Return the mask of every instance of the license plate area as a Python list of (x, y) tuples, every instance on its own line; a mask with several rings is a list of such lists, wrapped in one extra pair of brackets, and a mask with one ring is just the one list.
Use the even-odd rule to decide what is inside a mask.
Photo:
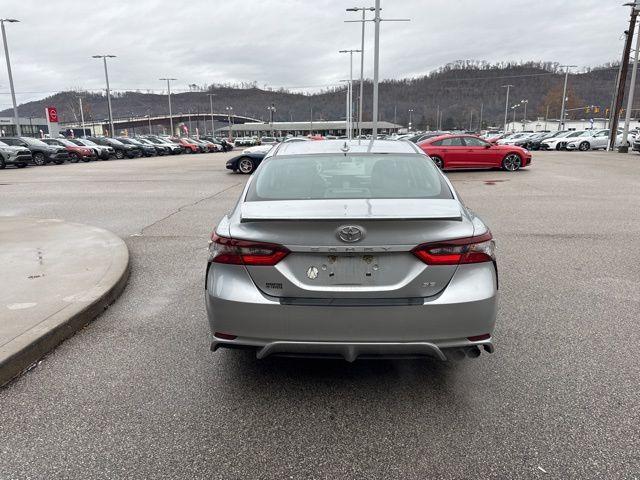
[[(317, 267), (317, 282), (325, 285), (346, 286), (350, 286), (375, 285), (380, 275), (381, 271), (378, 257), (374, 255), (358, 254), (342, 254), (340, 255), (328, 255), (320, 258), (321, 262)], [(308, 280), (314, 280), (312, 277), (316, 271), (312, 268), (307, 273)]]

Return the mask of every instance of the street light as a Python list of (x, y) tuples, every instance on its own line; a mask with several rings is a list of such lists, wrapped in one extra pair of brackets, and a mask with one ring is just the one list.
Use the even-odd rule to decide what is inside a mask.
[(213, 101), (213, 97), (217, 95), (215, 94), (210, 93), (212, 94), (206, 94), (209, 96), (210, 102), (210, 113), (211, 117), (212, 133), (212, 137), (215, 137), (215, 129), (214, 118)]
[(365, 35), (366, 13), (368, 11), (375, 11), (375, 7), (354, 7), (345, 9), (348, 12), (353, 12), (362, 11), (361, 30), (361, 46), (360, 53), (361, 51), (360, 66), (360, 81), (359, 104), (358, 127), (359, 138), (362, 134), (363, 108), (363, 98), (364, 76), (363, 70), (364, 68), (364, 55)]
[(521, 102), (520, 103), (524, 105), (523, 128), (524, 130), (524, 124), (526, 124), (527, 118), (526, 120), (527, 113), (527, 109), (528, 99), (524, 99), (526, 100), (521, 100)]
[(5, 22), (10, 23), (17, 23), (20, 21), (16, 19), (8, 18), (10, 19), (0, 19), (1, 28), (3, 41), (9, 81), (14, 113), (14, 117), (16, 125), (16, 132), (18, 136), (21, 136), (21, 131), (18, 113), (13, 80), (10, 61), (5, 29)]
[(233, 107), (229, 106), (225, 107), (225, 109), (227, 111), (228, 117), (228, 122), (229, 130), (228, 139), (231, 140), (232, 136), (232, 132), (231, 125), (232, 127), (231, 118), (231, 112), (233, 111)]
[[(375, 0), (374, 17), (371, 21), (374, 21), (374, 56), (373, 79), (373, 94), (372, 117), (372, 138), (376, 139), (377, 137), (378, 110), (379, 82), (379, 56), (380, 34), (380, 23), (383, 21), (411, 21), (408, 19), (382, 19), (380, 16), (380, 0)], [(347, 23), (360, 22), (363, 20), (356, 20), (354, 21), (346, 21)]]
[(504, 124), (503, 131), (506, 135), (507, 127), (508, 116), (509, 102), (509, 98), (510, 88), (514, 86), (512, 85), (505, 85), (501, 87), (503, 88), (507, 88), (506, 97), (505, 109)]
[(107, 58), (116, 58), (116, 55), (93, 55), (92, 58), (101, 58), (103, 59), (105, 75), (106, 85), (106, 89), (108, 105), (108, 114), (110, 129), (110, 134), (115, 137), (111, 100), (108, 74), (107, 63)]
[(513, 113), (512, 130), (513, 131), (515, 132), (515, 126), (516, 116), (515, 118), (517, 108), (518, 108), (522, 105), (518, 104), (516, 104), (512, 106), (511, 109)]
[(350, 72), (348, 100), (349, 105), (348, 112), (348, 116), (347, 123), (348, 121), (349, 131), (348, 138), (351, 139), (353, 131), (353, 68), (353, 53), (361, 53), (361, 50), (353, 49), (349, 50), (340, 50), (339, 53), (350, 53)]
[(561, 111), (560, 120), (558, 130), (564, 129), (565, 119), (565, 107), (567, 99), (566, 95), (569, 71), (568, 69), (578, 67), (575, 65), (563, 65), (559, 68), (566, 68), (565, 75), (563, 93)]
[(351, 137), (349, 133), (350, 128), (349, 124), (350, 110), (350, 96), (351, 84), (348, 79), (341, 79), (340, 82), (346, 84), (346, 91), (345, 114), (345, 135), (350, 139)]
[(271, 105), (266, 107), (269, 112), (271, 136), (274, 137), (274, 115), (277, 110), (274, 104), (272, 103)]
[(412, 114), (414, 111), (414, 109), (410, 109), (408, 110), (409, 116), (409, 121), (408, 128), (410, 132), (412, 129)]
[(171, 97), (170, 82), (178, 79), (174, 78), (161, 78), (158, 80), (162, 81), (166, 81), (167, 83), (168, 102), (169, 110), (170, 131), (170, 135), (173, 136), (174, 134), (173, 125), (172, 112)]

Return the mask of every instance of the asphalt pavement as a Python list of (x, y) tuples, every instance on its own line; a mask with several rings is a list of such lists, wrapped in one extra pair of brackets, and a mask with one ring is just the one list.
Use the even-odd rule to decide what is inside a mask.
[(125, 292), (106, 312), (55, 350), (36, 367), (0, 391), (0, 478), (202, 478), (383, 479), (470, 478), (640, 478), (640, 357), (638, 240), (640, 236), (640, 156), (597, 152), (535, 152), (532, 167), (516, 173), (496, 171), (454, 172), (449, 175), (465, 202), (489, 223), (496, 239), (499, 258), (501, 296), (495, 340), (497, 353), (455, 363), (432, 361), (331, 361), (288, 359), (256, 360), (244, 352), (222, 350), (212, 354), (202, 295), (208, 236), (220, 217), (233, 205), (247, 177), (226, 172), (224, 163), (231, 153), (99, 162), (0, 171), (0, 214), (64, 219), (108, 229), (125, 240), (131, 255), (131, 275)]

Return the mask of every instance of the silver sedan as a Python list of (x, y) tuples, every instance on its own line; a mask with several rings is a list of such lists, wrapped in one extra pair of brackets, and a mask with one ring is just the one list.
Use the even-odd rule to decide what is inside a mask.
[(497, 270), (492, 235), (481, 219), (463, 205), (449, 181), (420, 149), (408, 141), (328, 141), (283, 143), (272, 149), (248, 182), (233, 211), (221, 220), (211, 238), (205, 285), (206, 308), (213, 337), (212, 351), (222, 347), (255, 349), (258, 359), (273, 355), (341, 357), (351, 362), (357, 358), (409, 356), (414, 357), (429, 356), (444, 359), (479, 356), (482, 350), (492, 353), (498, 291)]

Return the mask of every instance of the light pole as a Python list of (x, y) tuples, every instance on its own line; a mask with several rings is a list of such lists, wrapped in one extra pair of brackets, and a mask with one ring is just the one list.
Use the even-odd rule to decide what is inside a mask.
[(83, 138), (86, 135), (85, 128), (84, 116), (83, 109), (82, 97), (79, 97), (79, 103), (81, 119), (82, 135)]
[(234, 109), (230, 106), (228, 106), (224, 108), (227, 112), (228, 116), (228, 124), (229, 130), (228, 139), (231, 140), (232, 136), (232, 130), (231, 113), (233, 110)]
[(209, 96), (210, 104), (211, 125), (212, 127), (212, 137), (216, 138), (215, 137), (215, 131), (214, 118), (213, 101), (213, 97), (217, 95), (215, 94), (206, 94)]
[(526, 122), (527, 122), (527, 109), (528, 99), (521, 100), (521, 105), (524, 105), (523, 122), (523, 130), (524, 130)]
[(169, 110), (170, 131), (170, 135), (173, 136), (174, 134), (173, 124), (172, 111), (171, 97), (170, 82), (178, 79), (174, 78), (161, 78), (158, 80), (162, 81), (166, 81), (167, 83), (168, 104)]
[(151, 117), (148, 113), (147, 115), (145, 115), (148, 120), (149, 133), (150, 135), (152, 134)]
[(409, 119), (408, 130), (411, 131), (412, 129), (412, 114), (414, 111), (414, 109), (409, 109), (408, 111), (409, 115)]
[(113, 121), (113, 117), (111, 101), (109, 81), (108, 75), (107, 62), (107, 58), (116, 58), (116, 55), (93, 55), (92, 58), (102, 58), (103, 60), (105, 75), (106, 84), (106, 88), (108, 107), (108, 115), (110, 130), (110, 135), (115, 137), (115, 133)]
[(271, 136), (274, 137), (274, 126), (273, 121), (274, 123), (274, 115), (277, 110), (274, 104), (272, 103), (271, 105), (266, 108), (269, 112), (270, 122), (270, 126)]
[[(375, 0), (374, 17), (371, 21), (373, 21), (375, 26), (374, 45), (374, 62), (373, 85), (372, 125), (372, 138), (377, 139), (378, 105), (379, 55), (380, 33), (380, 22), (385, 21), (411, 21), (408, 19), (382, 19), (380, 16), (380, 0)], [(353, 21), (345, 21), (348, 22), (360, 22), (363, 20), (355, 20)]]
[(575, 65), (564, 65), (560, 68), (565, 68), (565, 77), (564, 82), (562, 102), (560, 120), (558, 130), (564, 129), (565, 119), (565, 110), (567, 97), (566, 96), (568, 79), (569, 69), (577, 66)]
[(363, 50), (353, 49), (348, 50), (340, 50), (339, 53), (349, 53), (350, 57), (350, 66), (349, 89), (349, 113), (348, 117), (349, 127), (349, 138), (352, 138), (353, 124), (353, 53), (361, 53)]
[(515, 131), (516, 112), (516, 110), (522, 105), (518, 104), (516, 104), (512, 106), (511, 109), (513, 113), (512, 130), (514, 133)]
[(509, 98), (510, 88), (514, 86), (512, 85), (505, 85), (501, 87), (507, 89), (506, 96), (505, 111), (503, 132), (506, 134), (507, 128), (508, 115), (509, 105)]
[(362, 11), (361, 30), (361, 42), (360, 75), (360, 82), (359, 103), (358, 126), (358, 132), (359, 138), (362, 134), (363, 108), (363, 99), (364, 77), (364, 54), (365, 34), (366, 12), (369, 11), (375, 11), (375, 7), (353, 7), (351, 8), (347, 8), (346, 11), (353, 12)]
[(351, 85), (349, 80), (344, 79), (339, 81), (346, 83), (347, 88), (346, 89), (345, 115), (345, 134), (349, 139), (351, 138), (350, 131), (349, 123), (350, 119), (350, 103), (349, 105), (350, 99), (350, 85)]
[(5, 28), (5, 22), (10, 23), (18, 23), (19, 20), (11, 18), (6, 19), (0, 19), (1, 28), (3, 41), (9, 81), (13, 107), (15, 123), (16, 125), (16, 132), (18, 136), (21, 136), (21, 131), (19, 119), (16, 99), (13, 80), (11, 67)]
[(635, 92), (635, 85), (637, 73), (640, 50), (640, 33), (638, 33), (636, 41), (636, 48), (634, 54), (634, 60), (632, 72), (630, 88), (629, 87), (627, 110), (625, 116), (625, 125), (624, 125), (622, 141), (619, 147), (619, 151), (624, 153), (628, 152), (627, 144), (632, 110)]

